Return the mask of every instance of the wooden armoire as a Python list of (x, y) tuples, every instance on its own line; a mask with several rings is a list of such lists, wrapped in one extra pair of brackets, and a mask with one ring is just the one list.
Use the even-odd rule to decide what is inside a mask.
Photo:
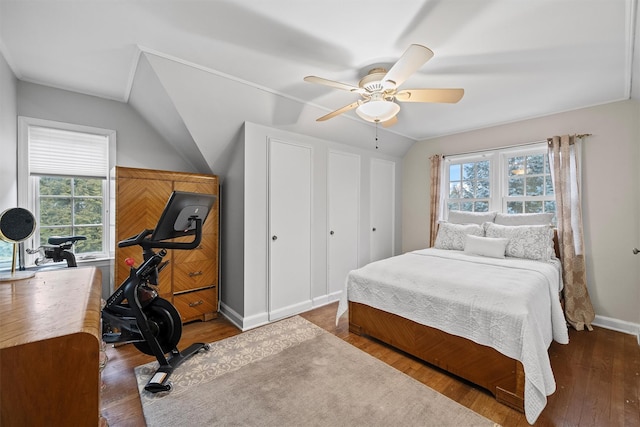
[[(154, 229), (172, 191), (183, 191), (219, 195), (219, 183), (218, 176), (178, 172), (120, 167), (115, 167), (116, 188), (115, 193), (115, 286), (119, 286), (129, 275), (129, 269), (124, 260), (129, 257), (133, 258), (137, 267), (142, 261), (142, 249), (138, 246), (118, 248), (116, 243), (126, 238), (137, 235), (145, 229)], [(219, 251), (219, 199), (218, 197), (204, 224), (201, 244), (194, 250), (169, 250), (165, 258), (170, 263), (160, 272), (158, 290), (161, 297), (171, 302), (178, 310), (184, 322), (199, 320), (205, 321), (217, 317), (218, 305)], [(181, 238), (191, 242), (192, 236)]]

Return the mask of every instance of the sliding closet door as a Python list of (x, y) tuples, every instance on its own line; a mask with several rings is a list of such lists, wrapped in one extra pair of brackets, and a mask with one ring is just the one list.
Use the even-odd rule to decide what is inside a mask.
[(345, 280), (348, 272), (358, 267), (358, 252), (360, 204), (360, 156), (354, 154), (335, 151), (330, 151), (328, 159), (328, 222), (329, 226), (328, 235), (328, 295), (338, 295), (344, 288)]
[(269, 167), (269, 283), (269, 320), (275, 320), (311, 308), (311, 241), (312, 151), (311, 147), (300, 144), (275, 140), (270, 140)]
[(370, 169), (371, 174), (370, 215), (371, 237), (370, 244), (371, 262), (394, 256), (394, 233), (395, 211), (395, 163), (393, 162), (380, 159), (372, 159)]

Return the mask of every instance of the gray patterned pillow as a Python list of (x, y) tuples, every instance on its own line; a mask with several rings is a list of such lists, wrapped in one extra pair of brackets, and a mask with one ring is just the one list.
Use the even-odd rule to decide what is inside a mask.
[(508, 226), (491, 223), (485, 223), (484, 226), (486, 236), (496, 238), (508, 238), (509, 242), (506, 248), (506, 256), (544, 261), (548, 261), (554, 256), (553, 237), (553, 230), (551, 226), (547, 225), (538, 225)]
[(440, 223), (434, 247), (438, 249), (455, 250), (464, 250), (466, 238), (467, 235), (484, 236), (484, 230), (482, 226), (477, 224), (454, 224), (445, 222)]

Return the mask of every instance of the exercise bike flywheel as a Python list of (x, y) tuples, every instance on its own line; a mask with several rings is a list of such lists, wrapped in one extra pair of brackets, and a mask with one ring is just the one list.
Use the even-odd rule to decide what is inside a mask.
[[(168, 353), (176, 348), (181, 337), (182, 331), (182, 321), (179, 313), (175, 307), (168, 301), (162, 298), (157, 298), (143, 309), (148, 320), (150, 329), (157, 340), (164, 354)], [(155, 355), (149, 344), (145, 341), (132, 343), (138, 350), (149, 355)]]

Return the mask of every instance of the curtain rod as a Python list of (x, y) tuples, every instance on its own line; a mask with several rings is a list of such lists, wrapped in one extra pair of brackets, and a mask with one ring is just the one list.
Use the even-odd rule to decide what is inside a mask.
[[(593, 135), (589, 133), (584, 133), (586, 134), (575, 134), (571, 136), (573, 136), (580, 139), (589, 136)], [(552, 138), (547, 138), (547, 141), (550, 145), (552, 141)], [(570, 143), (573, 144), (573, 142)]]
[[(521, 144), (517, 144), (506, 146), (489, 149), (457, 153), (442, 155), (443, 160), (445, 157), (457, 156), (474, 154), (478, 154), (493, 151), (505, 149), (515, 148), (541, 144), (549, 142), (549, 139), (544, 140), (540, 140)], [(582, 138), (587, 136), (591, 136), (593, 134), (587, 133), (585, 134), (575, 134), (574, 137)]]

